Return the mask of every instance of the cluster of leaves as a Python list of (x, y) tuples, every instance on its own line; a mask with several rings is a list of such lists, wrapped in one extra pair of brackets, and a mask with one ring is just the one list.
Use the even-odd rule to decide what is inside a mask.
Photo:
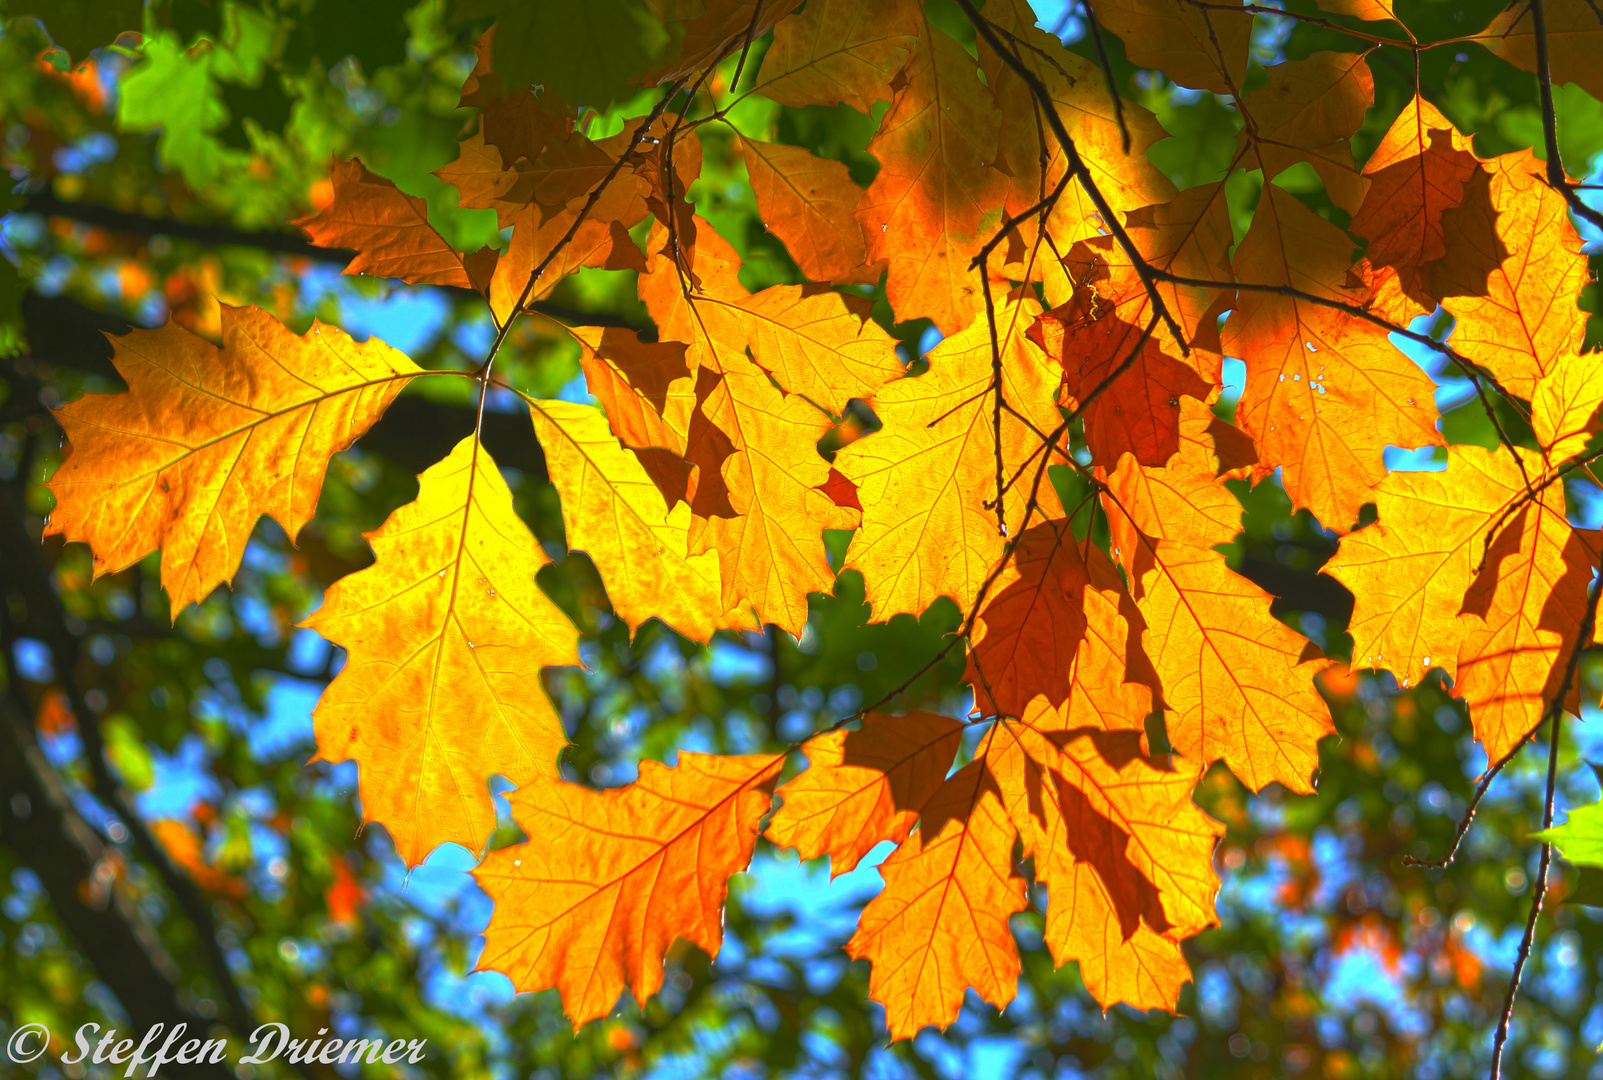
[[(484, 37), (461, 99), (480, 119), (438, 177), (511, 235), (468, 252), (426, 203), (353, 160), (335, 162), (328, 205), (300, 223), (318, 244), (357, 252), (350, 271), (479, 292), (497, 331), (477, 370), (427, 370), (390, 347), (320, 323), (298, 336), (261, 308), (219, 310), (220, 347), (174, 325), (115, 340), (125, 394), (85, 396), (58, 412), (72, 449), (53, 478), (49, 531), (91, 544), (96, 574), (121, 572), (157, 548), (173, 615), (233, 577), (263, 513), (295, 537), (314, 515), (326, 467), (416, 381), (475, 382), (480, 419), (493, 389), (525, 396), (571, 549), (587, 553), (625, 630), (659, 619), (690, 640), (767, 625), (797, 635), (842, 569), (859, 573), (874, 620), (925, 615), (950, 598), (961, 622), (927, 667), (961, 650), (974, 707), (962, 720), (899, 708), (917, 675), (798, 747), (802, 755), (681, 756), (610, 792), (558, 778), (568, 732), (536, 683), (542, 669), (579, 663), (579, 626), (534, 580), (548, 562), (476, 429), (420, 477), (418, 495), (370, 535), (377, 562), (337, 582), (309, 624), (350, 654), (316, 711), (320, 757), (359, 762), (364, 819), (383, 823), (409, 865), (445, 841), (481, 851), (497, 823), (488, 778), (507, 777), (514, 818), (532, 842), (495, 847), (477, 874), (497, 903), (482, 963), (529, 989), (556, 986), (576, 1024), (657, 992), (676, 936), (717, 954), (726, 880), (749, 862), (759, 834), (844, 872), (887, 839), (899, 845), (848, 949), (872, 964), (871, 990), (896, 1037), (955, 1020), (966, 986), (1000, 1007), (1012, 998), (1022, 968), (1010, 920), (1036, 898), (1054, 962), (1074, 961), (1096, 1000), (1172, 1009), (1190, 973), (1179, 944), (1214, 923), (1216, 822), (1191, 801), (1207, 767), (1221, 761), (1249, 788), (1309, 792), (1330, 717), (1313, 681), (1326, 655), (1270, 614), (1271, 596), (1220, 553), (1242, 529), (1238, 482), (1271, 477), (1339, 543), (1330, 575), (1353, 592), (1353, 666), (1389, 670), (1405, 688), (1439, 668), (1498, 768), (1545, 718), (1579, 706), (1578, 656), (1593, 637), (1598, 534), (1569, 525), (1564, 482), (1587, 480), (1603, 387), (1584, 355), (1586, 262), (1568, 212), (1583, 213), (1549, 126), (1545, 163), (1523, 150), (1488, 158), (1418, 91), (1418, 61), (1470, 41), (1538, 73), (1548, 117), (1553, 77), (1599, 91), (1585, 58), (1600, 36), (1585, 4), (1515, 5), (1468, 38), (1375, 3), (1312, 13), (1206, 4), (1098, 4), (1092, 34), (1108, 68), (1064, 49), (1021, 4), (811, 3), (797, 13), (761, 4), (603, 6), (557, 59), (538, 52), (553, 28), (510, 17)], [(539, 398), (494, 368), (514, 325), (584, 269), (633, 272), (655, 331), (569, 326), (595, 406)], [(1152, 69), (1229, 105), (1236, 146), (1215, 177), (1179, 189), (1154, 163), (1164, 131), (1152, 113), (1118, 95), (1115, 61)], [(1443, 446), (1429, 380), (1387, 335), (1432, 349), (1472, 383), (1490, 445), (1449, 447), (1445, 473), (1386, 473), (1384, 447)], [(704, 165), (737, 145), (762, 221), (808, 282), (770, 284), (719, 232)], [(874, 116), (872, 177), (776, 137), (812, 108)], [(1255, 22), (1290, 19), (1315, 29), (1306, 55), (1267, 67), (1249, 62)], [(1415, 80), (1376, 129), (1380, 62), (1412, 53)], [(1235, 420), (1218, 396), (1224, 355), (1247, 365)], [(896, 342), (930, 323), (948, 338), (915, 362)], [(1408, 325), (1441, 309), (1453, 319), (1451, 345)]]

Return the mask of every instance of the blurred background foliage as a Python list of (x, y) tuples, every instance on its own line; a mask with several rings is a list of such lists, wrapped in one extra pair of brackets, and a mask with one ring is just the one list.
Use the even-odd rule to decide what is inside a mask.
[[(1250, 794), (1218, 767), (1198, 798), (1229, 830), (1219, 849), (1221, 926), (1186, 943), (1196, 978), (1177, 1017), (1095, 1007), (1072, 965), (1054, 971), (1035, 913), (1014, 919), (1026, 967), (1016, 1002), (1001, 1014), (974, 999), (952, 1030), (889, 1046), (861, 964), (840, 950), (879, 877), (870, 865), (841, 878), (766, 846), (731, 889), (725, 946), (715, 961), (680, 942), (661, 995), (574, 1033), (554, 993), (514, 996), (503, 976), (472, 972), (489, 904), (467, 875), (473, 856), (447, 846), (408, 877), (381, 828), (359, 832), (353, 766), (313, 762), (309, 710), (341, 659), (313, 633), (295, 629), (334, 579), (372, 560), (363, 535), (416, 493), (414, 477), (472, 425), (455, 379), (420, 382), (360, 444), (334, 460), (316, 519), (295, 544), (264, 520), (235, 582), (168, 625), (154, 561), (93, 582), (86, 548), (37, 542), (61, 439), (48, 410), (79, 394), (120, 388), (102, 332), (172, 320), (215, 338), (222, 304), (259, 304), (301, 332), (314, 317), (387, 340), (426, 367), (468, 367), (493, 333), (475, 297), (340, 276), (340, 254), (312, 249), (282, 224), (329, 201), (328, 160), (352, 155), (428, 203), (431, 220), (463, 250), (503, 242), (492, 212), (458, 209), (454, 191), (432, 175), (476, 119), (456, 104), (484, 18), (433, 0), (165, 0), (64, 4), (13, 0), (0, 23), (0, 160), (12, 180), (0, 211), (0, 620), (7, 684), (3, 720), (60, 786), (94, 868), (76, 901), (94, 918), (149, 930), (177, 1007), (238, 1043), (244, 1018), (348, 1037), (428, 1038), (432, 1053), (410, 1073), (445, 1076), (1395, 1077), (1462, 1077), (1483, 1071), (1528, 902), (1542, 782), (1540, 753), (1517, 762), (1495, 782), (1458, 864), (1445, 871), (1405, 868), (1401, 857), (1442, 854), (1485, 763), (1461, 708), (1433, 677), (1413, 689), (1363, 671), (1324, 677), (1339, 734), (1323, 744), (1317, 795)], [(539, 581), (583, 629), (586, 667), (545, 673), (574, 745), (564, 764), (571, 778), (603, 787), (629, 782), (642, 758), (671, 760), (680, 749), (751, 752), (795, 742), (908, 679), (959, 624), (955, 607), (874, 624), (854, 573), (814, 600), (806, 634), (726, 634), (704, 647), (651, 623), (630, 641), (587, 558), (565, 548), (560, 515), (525, 413), (492, 396), (486, 433), (526, 519), (554, 560)], [(0, 1040), (22, 1023), (48, 1024), (58, 1043), (23, 1075), (111, 1075), (58, 1060), (79, 1023), (128, 1027), (141, 1005), (118, 997), (69, 917), (50, 867), (66, 854), (21, 834), (0, 804)], [(1603, 1038), (1603, 910), (1550, 903), (1513, 1023), (1516, 1070), (1541, 1077), (1603, 1076), (1594, 1048)], [(1276, 594), (1275, 615), (1342, 660), (1352, 598), (1320, 570), (1336, 542), (1271, 479), (1237, 491), (1245, 514), (1231, 564)], [(1541, 141), (1534, 80), (1472, 45), (1424, 53), (1423, 90), (1489, 155)], [(1238, 120), (1220, 100), (1133, 68), (1107, 35), (1122, 90), (1154, 111), (1171, 134), (1149, 156), (1183, 187), (1217, 180), (1229, 163)], [(705, 168), (692, 193), (700, 212), (741, 252), (748, 287), (801, 279), (783, 246), (764, 230), (733, 140), (715, 125), (704, 129)], [(740, 126), (844, 162), (865, 186), (878, 166), (864, 151), (875, 120), (850, 110), (751, 104)], [(554, 327), (526, 319), (511, 338), (507, 376), (535, 394), (585, 399), (576, 350)], [(581, 271), (545, 305), (552, 318), (647, 328), (630, 271)], [(1596, 800), (1603, 727), (1593, 704), (1564, 734), (1560, 806)], [(1603, 104), (1571, 85), (1556, 89), (1565, 159), (1603, 167)], [(1495, 15), (1494, 0), (1400, 0), (1397, 7), (1422, 40), (1473, 32)], [(1274, 63), (1329, 46), (1332, 30), (1262, 16), (1247, 89)], [(1412, 90), (1413, 70), (1376, 58), (1376, 104), (1355, 148), (1362, 161)], [(1425, 358), (1453, 442), (1494, 438), (1464, 385)], [(957, 713), (969, 703), (955, 655), (920, 679), (901, 703)], [(1042, 24), (1090, 57), (1082, 7), (1038, 0)], [(585, 118), (594, 136), (651, 107), (645, 91)], [(939, 338), (924, 321), (891, 326), (910, 365)], [(1596, 528), (1603, 508), (1576, 488), (1573, 516)], [(1589, 655), (1582, 672), (1592, 702), (1603, 687), (1603, 663)], [(1403, 447), (1387, 453), (1397, 469), (1440, 465)], [(93, 730), (81, 730), (65, 693), (81, 693)], [(524, 838), (504, 812), (492, 847)], [(1317, 182), (1299, 196), (1338, 218)], [(1247, 209), (1258, 196), (1250, 175), (1233, 195)], [(1226, 417), (1241, 378), (1227, 363)], [(237, 1077), (291, 1075), (278, 1063)], [(848, 535), (827, 538), (838, 561)]]

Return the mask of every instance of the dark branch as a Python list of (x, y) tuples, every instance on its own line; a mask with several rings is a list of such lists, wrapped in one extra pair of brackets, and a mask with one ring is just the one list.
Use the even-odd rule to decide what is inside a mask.
[(1548, 33), (1545, 14), (1544, 0), (1531, 0), (1530, 9), (1533, 21), (1537, 71), (1546, 158), (1546, 179), (1548, 184), (1562, 195), (1575, 214), (1599, 228), (1603, 228), (1603, 214), (1589, 207), (1572, 187), (1565, 172), (1559, 150), (1556, 126), (1556, 114), (1552, 94)]

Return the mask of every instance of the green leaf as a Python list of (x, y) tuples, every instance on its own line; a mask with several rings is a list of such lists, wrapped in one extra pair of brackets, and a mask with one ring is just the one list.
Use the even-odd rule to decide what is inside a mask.
[(117, 715), (106, 720), (102, 726), (106, 757), (128, 786), (137, 791), (148, 790), (154, 784), (154, 767), (150, 753), (138, 729), (132, 720), (125, 716)]
[(671, 40), (662, 22), (653, 17), (643, 0), (585, 0), (584, 4), (557, 0), (459, 0), (455, 17), (465, 20), (492, 16), (496, 21), (492, 64), (508, 87), (541, 84), (551, 88), (568, 103), (604, 108), (633, 93), (630, 85), (650, 69)]
[(1532, 840), (1554, 844), (1567, 861), (1578, 866), (1603, 867), (1603, 802), (1571, 809), (1564, 824), (1530, 834)]

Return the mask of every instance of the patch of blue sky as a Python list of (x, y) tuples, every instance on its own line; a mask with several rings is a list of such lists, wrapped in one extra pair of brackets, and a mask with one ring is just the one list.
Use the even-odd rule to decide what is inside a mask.
[(1221, 403), (1231, 407), (1237, 403), (1244, 389), (1246, 370), (1245, 363), (1240, 359), (1228, 356), (1223, 358), (1221, 366)]
[(197, 801), (215, 801), (221, 793), (220, 786), (206, 769), (207, 751), (199, 735), (191, 733), (181, 739), (174, 753), (168, 754), (157, 748), (150, 750), (155, 779), (151, 787), (138, 795), (137, 804), (140, 814), (147, 820), (185, 817)]
[(339, 298), (343, 329), (360, 341), (374, 335), (409, 356), (423, 353), (437, 341), (451, 312), (451, 303), (441, 291), (425, 287), (398, 287), (379, 297), (371, 298), (349, 293)]
[(27, 680), (39, 683), (50, 683), (54, 677), (54, 671), (49, 648), (43, 642), (32, 638), (20, 637), (13, 643), (13, 660), (17, 671)]
[(581, 371), (564, 384), (557, 393), (557, 397), (562, 400), (585, 405), (597, 405), (597, 399), (589, 392), (586, 377)]
[(466, 356), (472, 358), (481, 358), (486, 355), (494, 339), (496, 330), (487, 308), (475, 307), (455, 322), (450, 331), (450, 339), (453, 345)]
[(769, 656), (718, 637), (710, 644), (709, 675), (719, 687), (726, 687), (740, 683), (758, 683), (771, 678), (772, 662)]
[(328, 656), (332, 649), (331, 644), (313, 629), (294, 629), (291, 634), (286, 653), (286, 663), (290, 670), (298, 674), (309, 675), (321, 672), (326, 665)]
[(1037, 17), (1037, 26), (1057, 36), (1067, 45), (1078, 40), (1086, 33), (1081, 6), (1076, 0), (1031, 0), (1031, 6)]
[(1581, 720), (1580, 724), (1570, 726), (1567, 730), (1569, 734), (1576, 742), (1582, 758), (1588, 761), (1603, 762), (1603, 711), (1596, 702), (1596, 694), (1583, 694)]
[(856, 927), (860, 906), (884, 888), (878, 865), (896, 848), (889, 840), (874, 847), (852, 871), (831, 879), (828, 859), (800, 860), (794, 850), (787, 849), (758, 853), (746, 873), (742, 900), (749, 912), (769, 918), (788, 912), (798, 917), (794, 926), (769, 939), (765, 947), (769, 955), (801, 958), (818, 955), (847, 942)]
[(263, 762), (278, 761), (302, 751), (309, 752), (315, 743), (312, 714), (325, 684), (289, 677), (276, 678), (267, 694), (265, 714), (248, 722), (246, 737), (253, 756)]
[(1412, 449), (1388, 445), (1383, 450), (1383, 462), (1388, 471), (1446, 471), (1448, 464), (1446, 448), (1427, 446)]
[(1346, 850), (1347, 840), (1329, 827), (1319, 827), (1314, 832), (1310, 848), (1310, 856), (1320, 881), (1308, 900), (1310, 908), (1327, 908), (1335, 904), (1348, 888), (1358, 880), (1355, 863)]
[(1404, 991), (1401, 972), (1391, 970), (1380, 955), (1371, 948), (1357, 945), (1339, 954), (1332, 963), (1323, 987), (1323, 998), (1329, 1006), (1342, 1011), (1353, 1011), (1366, 1003), (1374, 1006), (1387, 1016), (1389, 1024), (1400, 1033), (1423, 1034), (1431, 1028), (1430, 1020), (1411, 1003)]
[(1568, 519), (1576, 528), (1597, 529), (1603, 526), (1603, 491), (1590, 481), (1578, 480), (1565, 480), (1565, 489), (1569, 511)]

